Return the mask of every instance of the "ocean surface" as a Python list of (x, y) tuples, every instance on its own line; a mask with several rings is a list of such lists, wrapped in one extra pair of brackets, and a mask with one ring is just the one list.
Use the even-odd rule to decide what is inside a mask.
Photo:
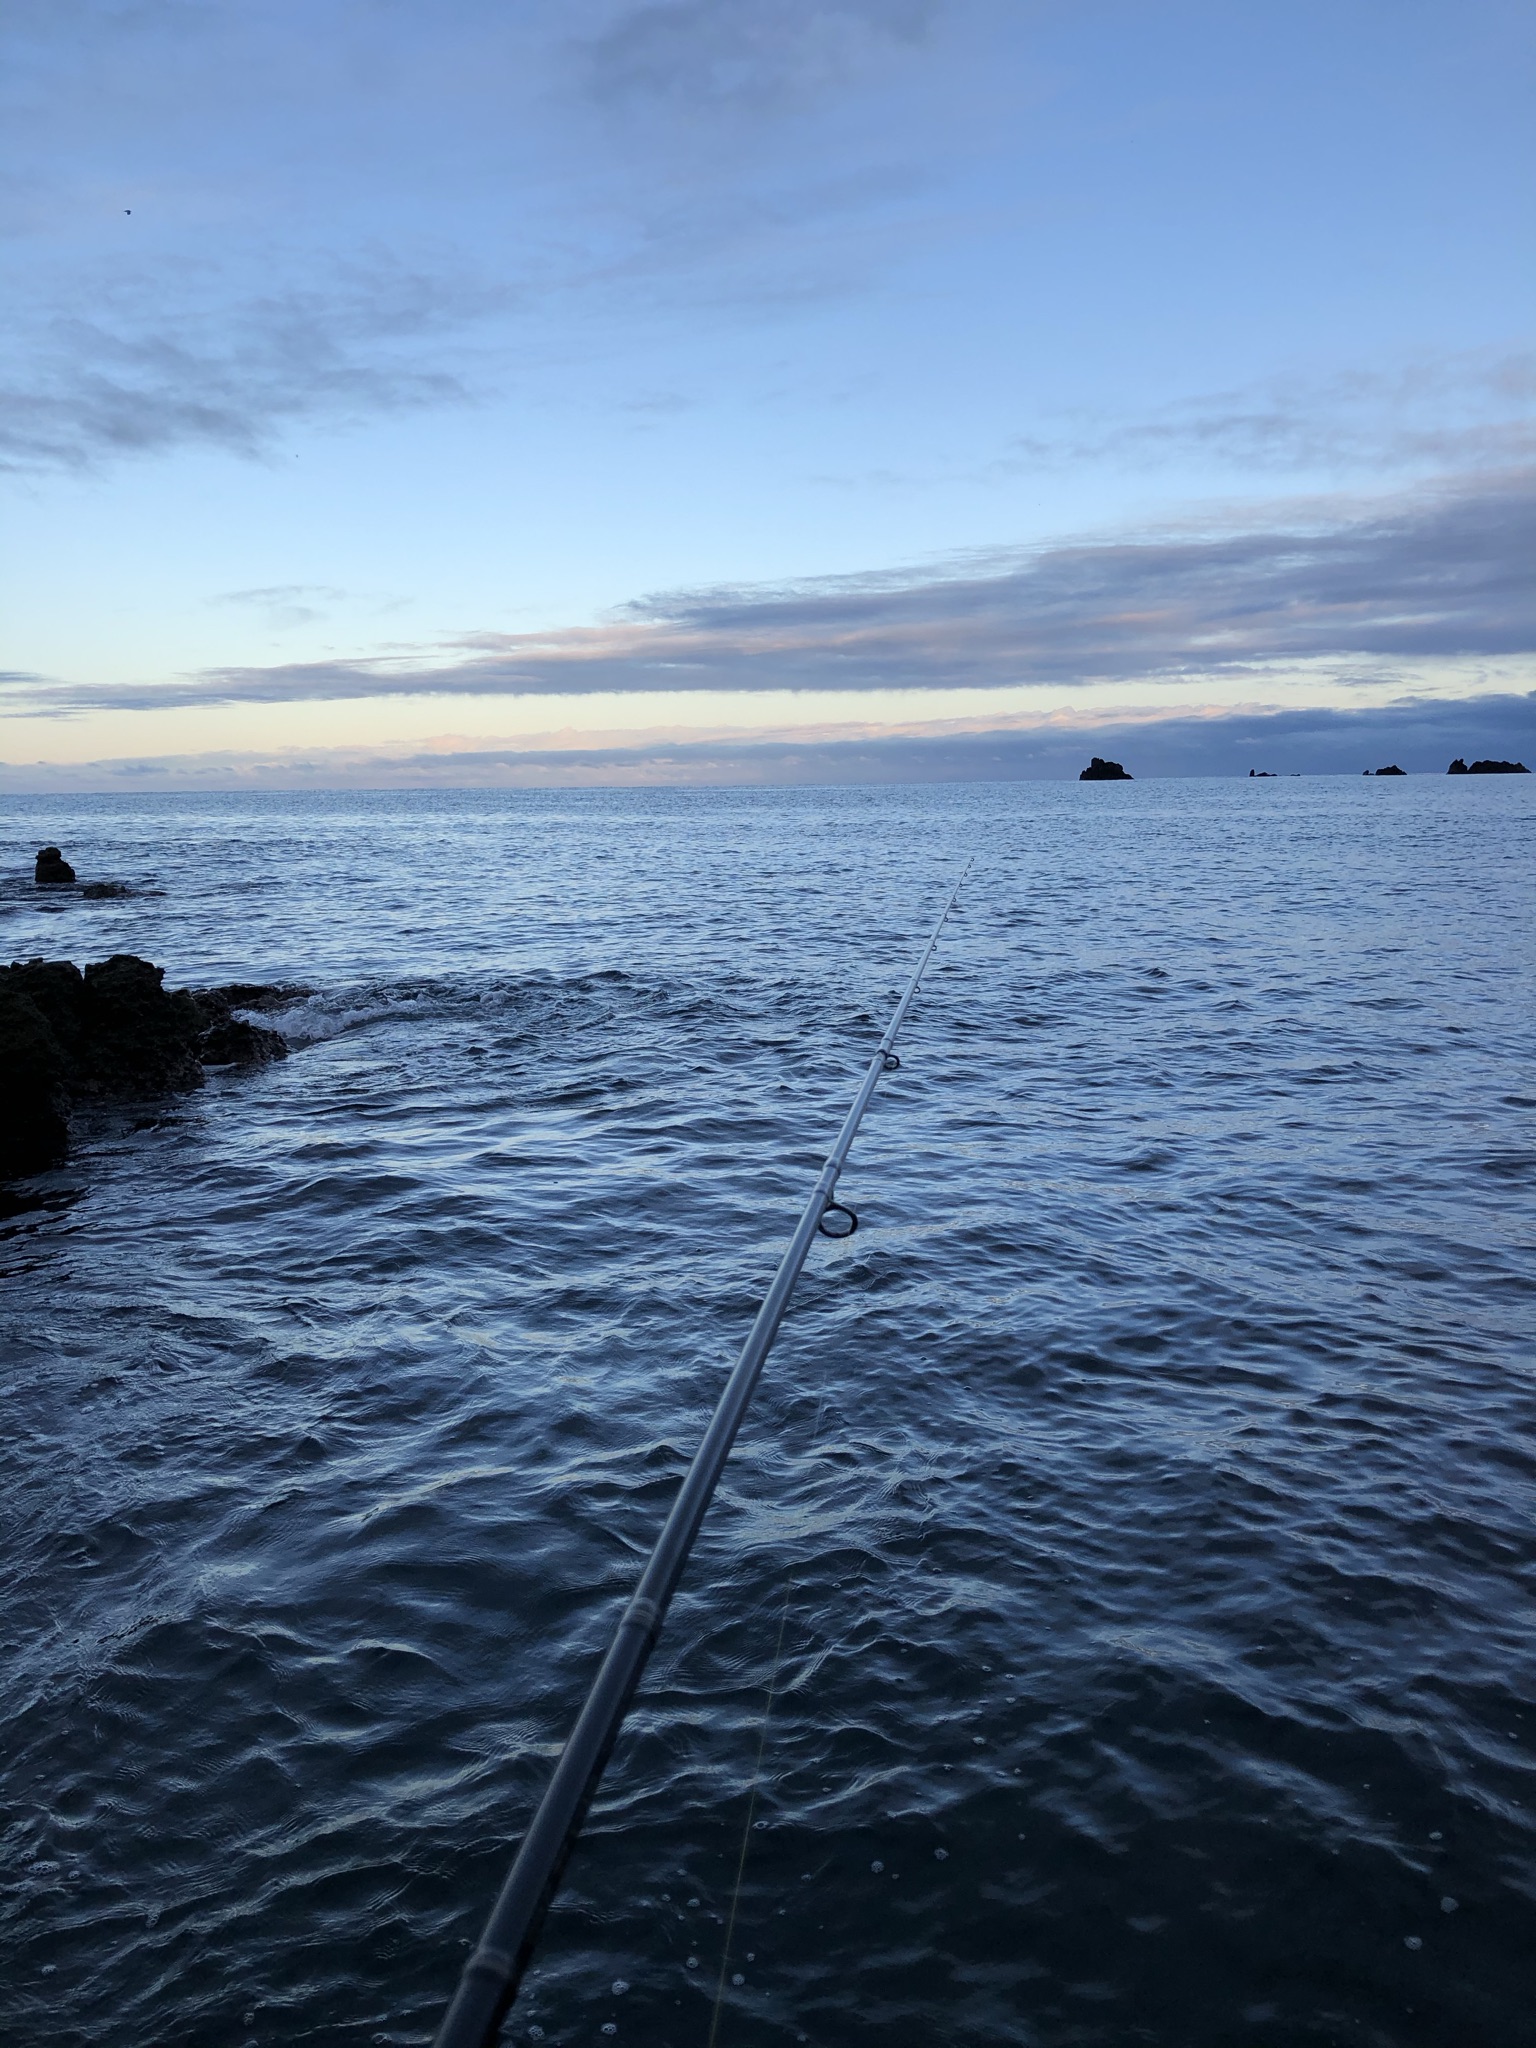
[[(841, 1185), (863, 1227), (813, 1254), (507, 2035), (517, 2041), (669, 2048), (1299, 2044), (1513, 2048), (1536, 2041), (1536, 779), (1354, 778), (874, 789), (9, 799), (0, 828), (3, 957), (148, 955), (174, 984), (298, 981), (286, 1062), (82, 1126), (77, 1154), (4, 1221), (0, 1493), (0, 1981), (7, 2048), (425, 2044), (882, 1025), (961, 864), (977, 862)], [(46, 840), (129, 901), (39, 900), (29, 862)]]

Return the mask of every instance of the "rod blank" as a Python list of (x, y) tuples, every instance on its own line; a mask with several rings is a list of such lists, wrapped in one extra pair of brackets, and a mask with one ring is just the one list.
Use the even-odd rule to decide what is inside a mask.
[(435, 2041), (435, 2048), (490, 2048), (514, 1997), (703, 1520), (795, 1286), (867, 1107), (882, 1075), (895, 1063), (892, 1049), (970, 867), (968, 862), (941, 914), (827, 1157), (633, 1596), (627, 1606), (474, 1952), (468, 1959)]

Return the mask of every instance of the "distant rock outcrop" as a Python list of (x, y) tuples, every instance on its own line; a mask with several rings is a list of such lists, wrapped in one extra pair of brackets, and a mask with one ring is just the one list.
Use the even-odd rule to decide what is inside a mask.
[(36, 856), (35, 869), (35, 882), (38, 886), (53, 887), (74, 885), (76, 878), (76, 871), (63, 857), (59, 847), (50, 845), (39, 850)]
[(1079, 780), (1085, 782), (1129, 780), (1133, 779), (1122, 765), (1116, 762), (1093, 756), (1089, 767), (1080, 772)]
[[(1407, 772), (1395, 765), (1380, 768), (1373, 773), (1377, 776), (1403, 776)], [(1369, 775), (1373, 771), (1364, 771)]]
[(261, 997), (273, 1008), (305, 992), (245, 985), (202, 992), (164, 990), (164, 970), (136, 956), (120, 954), (81, 969), (66, 961), (33, 960), (0, 970), (0, 1178), (35, 1172), (67, 1156), (70, 1112), (80, 1100), (147, 1097), (201, 1086), (204, 1065), (255, 1064), (285, 1056), (288, 1047), (277, 1032), (233, 1016), (234, 1009), (254, 1007)]
[(1248, 772), (1249, 779), (1278, 779), (1274, 771), (1258, 771), (1251, 768)]
[(1447, 773), (1492, 774), (1525, 774), (1531, 772), (1523, 763), (1488, 759), (1473, 762), (1469, 768), (1459, 757), (1448, 769)]

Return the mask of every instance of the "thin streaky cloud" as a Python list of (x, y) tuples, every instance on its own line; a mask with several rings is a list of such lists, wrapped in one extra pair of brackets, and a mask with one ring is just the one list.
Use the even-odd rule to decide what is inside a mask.
[[(29, 333), (15, 330), (0, 377), (0, 470), (82, 469), (114, 456), (155, 454), (199, 442), (247, 456), (259, 454), (282, 428), (303, 420), (465, 404), (471, 395), (460, 369), (443, 365), (443, 330), (469, 320), (486, 295), (470, 292), (461, 279), (400, 272), (388, 266), (371, 275), (356, 266), (331, 284), (268, 294), (220, 309), (213, 318), (198, 299), (162, 294), (143, 304), (136, 286), (104, 297), (99, 313), (90, 319), (62, 314), (46, 317)], [(428, 339), (438, 351), (435, 363), (418, 354)]]
[(886, 51), (919, 43), (939, 10), (933, 0), (751, 0), (664, 0), (623, 10), (599, 33), (576, 45), (577, 72), (586, 90), (598, 104), (632, 110), (659, 107), (673, 120), (680, 109), (696, 120), (701, 110), (776, 112), (837, 88)]
[(1196, 454), (1253, 472), (1501, 468), (1536, 454), (1536, 353), (1512, 352), (1431, 356), (1386, 370), (1352, 368), (1327, 377), (1271, 379), (1251, 387), (1184, 398), (1138, 420), (1064, 419), (1057, 431), (1017, 436), (993, 466), (998, 475), (1106, 461), (1151, 468)]

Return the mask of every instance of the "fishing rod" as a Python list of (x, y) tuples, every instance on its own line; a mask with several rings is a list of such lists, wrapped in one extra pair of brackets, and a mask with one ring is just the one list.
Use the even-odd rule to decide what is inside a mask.
[(859, 1227), (856, 1212), (833, 1199), (835, 1186), (881, 1076), (901, 1066), (893, 1046), (972, 863), (967, 861), (881, 1040), (805, 1207), (634, 1593), (621, 1619), (473, 1954), (467, 1959), (434, 2048), (491, 2048), (520, 1983), (652, 1649), (815, 1235), (846, 1239)]

